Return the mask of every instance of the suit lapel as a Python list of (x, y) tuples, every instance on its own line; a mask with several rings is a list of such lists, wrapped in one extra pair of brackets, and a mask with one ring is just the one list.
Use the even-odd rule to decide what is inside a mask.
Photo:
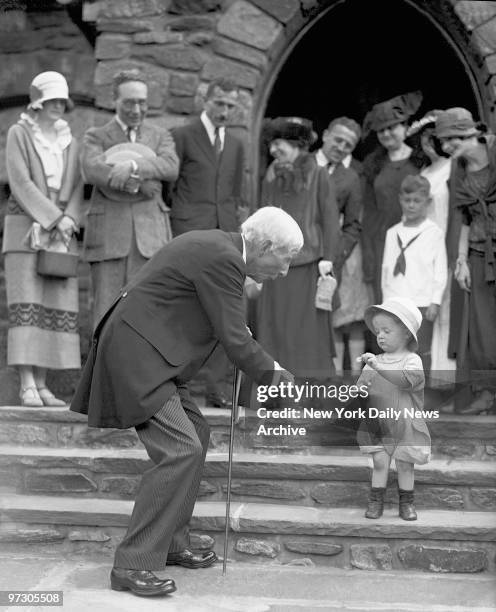
[(112, 145), (117, 144), (128, 142), (127, 137), (121, 127), (117, 122), (114, 117), (107, 125), (107, 132), (108, 136), (112, 141)]

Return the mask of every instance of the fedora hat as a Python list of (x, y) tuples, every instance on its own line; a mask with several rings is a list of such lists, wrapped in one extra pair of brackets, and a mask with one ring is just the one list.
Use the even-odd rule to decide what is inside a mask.
[(385, 300), (382, 304), (369, 306), (364, 313), (364, 319), (369, 329), (375, 334), (372, 322), (374, 316), (379, 313), (386, 313), (395, 316), (405, 326), (412, 336), (408, 346), (411, 351), (417, 350), (418, 346), (417, 334), (422, 322), (422, 314), (413, 301), (408, 298), (395, 297)]

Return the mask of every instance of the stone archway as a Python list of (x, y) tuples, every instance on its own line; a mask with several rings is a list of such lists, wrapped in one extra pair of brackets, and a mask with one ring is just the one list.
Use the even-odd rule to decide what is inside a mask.
[[(418, 21), (424, 20), (425, 28), (435, 32), (442, 44), (449, 49), (453, 62), (458, 64), (458, 70), (465, 82), (465, 98), (461, 101), (455, 97), (435, 106), (465, 105), (494, 128), (496, 123), (495, 107), (496, 93), (495, 87), (496, 77), (496, 2), (474, 2), (442, 0), (434, 3), (423, 0), (403, 0), (404, 10), (415, 13)], [(253, 193), (257, 192), (260, 128), (268, 107), (279, 77), (296, 52), (297, 47), (313, 34), (323, 22), (330, 23), (334, 15), (338, 18), (349, 7), (348, 14), (355, 10), (354, 17), (365, 11), (356, 0), (330, 0), (326, 2), (310, 1), (300, 3), (300, 11), (290, 16), (290, 9), (296, 2), (275, 3), (252, 0), (252, 3), (268, 11), (274, 5), (284, 5), (287, 12), (283, 15), (281, 6), (275, 17), (288, 19), (284, 24), (285, 42), (277, 41), (269, 52), (272, 58), (254, 92), (253, 109), (251, 164), (253, 171)], [(376, 92), (371, 92), (371, 104), (401, 92), (403, 88), (393, 86), (390, 91), (382, 96), (377, 92), (377, 99), (373, 99)], [(393, 9), (381, 2), (367, 3), (368, 12), (375, 9), (385, 15)], [(342, 27), (353, 33), (354, 22), (340, 22)], [(299, 114), (296, 108), (292, 112), (287, 105), (284, 112), (273, 114)], [(365, 115), (363, 111), (355, 114), (359, 120)], [(291, 73), (295, 78), (295, 88), (298, 88), (297, 74)], [(394, 9), (398, 10), (400, 3), (395, 3)], [(372, 29), (374, 24), (366, 23)], [(321, 56), (320, 63), (325, 60)]]

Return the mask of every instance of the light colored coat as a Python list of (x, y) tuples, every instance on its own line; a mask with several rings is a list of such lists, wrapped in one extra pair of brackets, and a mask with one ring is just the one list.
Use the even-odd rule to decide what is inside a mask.
[(145, 123), (140, 126), (136, 141), (151, 148), (156, 154), (156, 159), (137, 159), (139, 176), (146, 183), (146, 194), (143, 187), (136, 195), (111, 189), (108, 184), (111, 167), (105, 161), (105, 151), (116, 144), (127, 142), (126, 135), (114, 118), (104, 126), (96, 128), (90, 128), (85, 135), (82, 148), (81, 161), (85, 181), (94, 186), (85, 232), (85, 259), (90, 262), (95, 262), (126, 257), (130, 251), (134, 226), (138, 251), (147, 259), (168, 242), (170, 234), (166, 217), (168, 210), (162, 199), (162, 189), (160, 181), (173, 181), (177, 178), (179, 164), (173, 140), (168, 131)]

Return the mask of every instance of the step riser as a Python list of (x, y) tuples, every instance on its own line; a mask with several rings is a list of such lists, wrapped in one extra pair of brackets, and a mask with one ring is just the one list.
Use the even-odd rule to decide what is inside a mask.
[[(151, 464), (144, 459), (98, 459), (72, 460), (68, 458), (44, 459), (34, 457), (26, 459), (8, 457), (0, 457), (0, 489), (5, 493), (46, 495), (58, 495), (133, 500), (137, 491), (141, 474)], [(235, 466), (232, 487), (233, 498), (239, 501), (265, 503), (281, 503), (299, 506), (330, 507), (365, 507), (370, 485), (370, 470), (366, 467), (342, 468), (326, 475), (319, 474), (319, 479), (296, 479), (286, 475), (260, 477), (261, 471), (257, 466), (245, 466), (237, 477)], [(487, 477), (471, 482), (448, 482), (436, 481), (435, 477), (418, 472), (416, 487), (416, 501), (418, 508), (473, 511), (496, 511), (496, 482)], [(227, 474), (225, 465), (211, 464), (207, 462), (198, 498), (207, 501), (219, 501), (225, 499)], [(397, 504), (397, 487), (395, 475), (391, 474), (386, 499), (389, 504)]]
[[(372, 537), (335, 536), (312, 534), (281, 534), (241, 529), (231, 532), (229, 537), (228, 558), (233, 561), (260, 564), (287, 564), (307, 566), (323, 566), (348, 569), (422, 571), (437, 573), (495, 573), (496, 543), (471, 540), (455, 541)], [(33, 555), (59, 556), (65, 554), (78, 555), (99, 554), (108, 559), (110, 571), (114, 551), (126, 531), (124, 526), (99, 526), (5, 522), (0, 533), (0, 542), (4, 553), (12, 552)], [(224, 550), (224, 531), (213, 530), (208, 520), (194, 519), (192, 526), (192, 548), (205, 550), (214, 549), (221, 558)]]
[[(134, 429), (121, 430), (89, 428), (83, 423), (69, 423), (34, 421), (6, 421), (0, 424), (0, 445), (44, 446), (54, 448), (66, 447), (105, 448), (137, 448), (141, 446)], [(288, 437), (258, 436), (252, 428), (238, 428), (235, 434), (235, 448), (238, 452), (244, 450), (263, 453), (280, 452), (295, 454), (307, 453), (311, 447), (320, 447), (320, 452), (335, 454), (341, 453), (343, 448), (359, 452), (354, 440), (350, 435), (347, 439), (316, 432), (303, 436)], [(481, 437), (478, 426), (472, 433), (474, 437), (470, 437), (470, 431), (463, 437), (459, 437), (459, 433), (452, 428), (452, 438), (450, 432), (434, 430), (432, 434), (432, 453), (434, 458), (461, 458), (496, 461), (496, 430), (493, 438)], [(210, 448), (219, 452), (227, 451), (229, 443), (229, 428), (219, 425), (213, 425), (211, 431)]]

